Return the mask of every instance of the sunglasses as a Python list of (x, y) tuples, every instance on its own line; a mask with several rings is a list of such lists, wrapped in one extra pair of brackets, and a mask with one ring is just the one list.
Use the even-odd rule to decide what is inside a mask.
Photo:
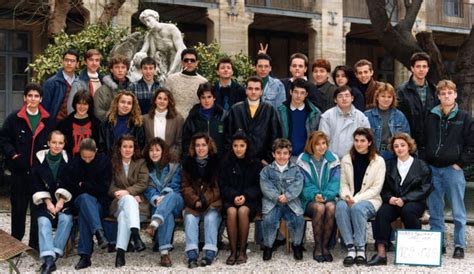
[(196, 61), (196, 59), (189, 58), (185, 58), (184, 57), (183, 62), (188, 63), (195, 63)]

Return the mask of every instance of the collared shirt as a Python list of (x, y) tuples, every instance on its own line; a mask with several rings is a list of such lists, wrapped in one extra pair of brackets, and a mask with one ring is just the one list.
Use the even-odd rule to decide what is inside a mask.
[(408, 173), (410, 168), (414, 161), (414, 157), (410, 156), (409, 157), (406, 161), (402, 161), (399, 157), (397, 160), (397, 168), (401, 178), (400, 186), (402, 185)]
[(62, 74), (63, 72), (63, 76), (64, 78), (69, 84), (69, 85), (73, 86), (72, 85), (76, 78), (76, 75), (74, 74), (71, 76), (67, 75), (63, 70)]
[(296, 109), (300, 111), (304, 110), (305, 106), (305, 104), (300, 105), (302, 106), (296, 107), (294, 107), (291, 103), (290, 105), (290, 110), (292, 111), (296, 110)]
[(284, 165), (279, 165), (275, 160), (275, 163), (279, 171), (282, 172), (288, 167), (288, 162)]
[(136, 96), (140, 106), (141, 112), (143, 114), (148, 113), (153, 95), (154, 91), (155, 91), (160, 87), (159, 82), (155, 81), (150, 85), (143, 80), (145, 79), (142, 78), (136, 82), (132, 83), (129, 88)]
[(423, 86), (419, 86), (415, 84), (416, 90), (419, 95), (420, 98), (423, 106), (425, 106), (427, 95), (427, 91), (428, 83), (425, 79), (425, 81)]

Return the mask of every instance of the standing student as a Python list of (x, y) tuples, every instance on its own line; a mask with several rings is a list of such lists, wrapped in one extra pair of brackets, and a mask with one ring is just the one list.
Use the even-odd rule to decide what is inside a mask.
[(258, 54), (256, 58), (255, 65), (255, 69), (256, 75), (262, 79), (262, 95), (261, 97), (262, 101), (267, 103), (271, 105), (276, 109), (285, 101), (286, 97), (285, 89), (281, 81), (277, 79), (270, 76), (270, 72), (272, 71), (271, 60), (272, 60), (270, 56), (266, 54)]
[(343, 266), (348, 267), (354, 264), (363, 265), (367, 264), (365, 245), (366, 247), (366, 234), (367, 220), (374, 217), (382, 202), (380, 195), (384, 182), (386, 166), (383, 158), (378, 155), (375, 146), (373, 134), (370, 128), (358, 128), (353, 134), (354, 142), (349, 154), (343, 157), (341, 161), (341, 178), (339, 195), (341, 199), (337, 202), (336, 209), (336, 219), (339, 230), (348, 250), (348, 254), (343, 261)]
[(336, 86), (339, 87), (346, 85), (350, 87), (354, 96), (353, 104), (358, 110), (363, 111), (365, 110), (365, 100), (363, 95), (358, 87), (358, 81), (353, 70), (350, 66), (344, 65), (338, 65), (333, 69), (332, 77)]
[(386, 160), (395, 158), (394, 154), (388, 149), (390, 138), (396, 134), (396, 133), (403, 132), (410, 134), (410, 130), (408, 122), (402, 112), (396, 109), (397, 101), (395, 90), (389, 83), (381, 83), (375, 92), (374, 97), (374, 107), (365, 111), (365, 114), (369, 120), (370, 126), (374, 134), (376, 147), (380, 155)]
[[(41, 273), (50, 273), (56, 270), (55, 261), (64, 254), (64, 249), (68, 240), (73, 223), (71, 199), (73, 195), (67, 190), (66, 183), (68, 174), (67, 171), (68, 154), (63, 150), (65, 143), (65, 136), (59, 131), (52, 131), (48, 138), (48, 149), (37, 152), (35, 156), (37, 163), (32, 171), (33, 183), (34, 188), (33, 201), (38, 207), (37, 214), (39, 245), (39, 255), (42, 262), (41, 269)], [(52, 229), (54, 225), (56, 232), (54, 238)]]
[(57, 73), (46, 80), (43, 85), (43, 96), (42, 105), (51, 116), (57, 121), (64, 119), (68, 114), (68, 102), (72, 87), (78, 80), (75, 71), (78, 65), (79, 57), (79, 52), (75, 50), (69, 49), (62, 54), (62, 68)]
[(260, 174), (260, 187), (263, 195), (262, 204), (264, 242), (263, 261), (271, 260), (273, 250), (272, 246), (276, 238), (281, 219), (284, 219), (288, 226), (292, 242), (293, 256), (295, 260), (303, 260), (303, 249), (301, 244), (304, 228), (304, 222), (303, 210), (299, 196), (302, 191), (304, 183), (304, 179), (298, 166), (290, 161), (292, 146), (288, 139), (278, 138), (273, 142), (272, 149), (275, 161), (263, 168)]
[(223, 108), (224, 111), (228, 111), (234, 104), (243, 101), (246, 97), (245, 92), (245, 88), (240, 85), (232, 79), (233, 73), (233, 64), (231, 58), (225, 57), (219, 60), (216, 66), (216, 72), (219, 77), (212, 88), (216, 98), (216, 104)]
[(143, 124), (145, 135), (145, 139), (147, 143), (153, 139), (158, 137), (164, 140), (169, 148), (171, 153), (177, 156), (181, 156), (182, 136), (182, 132), (184, 120), (181, 114), (177, 112), (175, 100), (171, 92), (164, 88), (159, 88), (153, 95), (151, 108), (148, 114), (143, 115)]
[(456, 101), (457, 97), (456, 85), (451, 80), (440, 80), (437, 85), (437, 94), (440, 104), (434, 107), (425, 119), (425, 150), (421, 152), (432, 171), (433, 185), (434, 189), (427, 200), (430, 213), (430, 225), (432, 230), (445, 232), (444, 211), (446, 195), (451, 206), (454, 225), (454, 249), (453, 258), (464, 259), (464, 249), (466, 245), (465, 233), (466, 221), (466, 211), (464, 201), (466, 182), (463, 167), (472, 163), (474, 147), (473, 125), (471, 115), (460, 109)]
[(374, 94), (377, 87), (379, 83), (373, 77), (374, 72), (372, 63), (365, 59), (361, 59), (354, 64), (354, 68), (357, 78), (359, 82), (359, 89), (364, 96), (365, 100), (365, 109), (369, 109), (369, 108), (373, 107), (374, 101)]
[(330, 62), (326, 59), (320, 58), (322, 59), (316, 59), (313, 64), (312, 69), (312, 76), (315, 83), (321, 95), (320, 110), (323, 112), (331, 108), (335, 105), (333, 98), (334, 93), (337, 87), (329, 81), (331, 70), (331, 66)]
[(221, 222), (221, 217), (220, 213), (222, 206), (218, 181), (219, 162), (216, 156), (216, 147), (211, 137), (204, 133), (198, 133), (193, 136), (190, 144), (188, 157), (183, 164), (183, 170), (182, 191), (185, 204), (185, 208), (183, 213), (185, 229), (185, 251), (188, 262), (188, 268), (194, 268), (198, 266), (199, 248), (198, 250), (199, 232), (199, 222), (202, 217), (204, 224), (204, 236), (205, 244), (203, 248), (204, 255), (199, 262), (199, 266), (204, 266), (211, 265), (215, 258), (218, 250), (217, 243), (218, 230)]
[(67, 106), (68, 110), (68, 114), (74, 111), (72, 101), (76, 93), (81, 90), (86, 90), (90, 93), (92, 97), (94, 96), (96, 91), (101, 87), (103, 75), (99, 72), (102, 57), (100, 52), (96, 49), (88, 49), (84, 55), (85, 68), (81, 70), (78, 76), (79, 80), (73, 83), (70, 94), (68, 100)]
[(149, 202), (153, 211), (150, 224), (146, 231), (154, 238), (155, 243), (154, 250), (159, 250), (161, 255), (160, 265), (166, 267), (172, 267), (172, 262), (168, 252), (173, 248), (172, 242), (175, 225), (175, 218), (181, 216), (184, 203), (181, 191), (181, 183), (182, 177), (181, 166), (174, 155), (170, 154), (169, 149), (164, 140), (158, 137), (148, 142), (144, 150), (144, 156), (148, 165), (150, 183), (144, 194), (146, 198)]
[(121, 91), (114, 99), (110, 107), (110, 110), (106, 122), (102, 125), (100, 133), (100, 149), (108, 155), (112, 155), (112, 151), (115, 143), (122, 135), (129, 134), (135, 137), (140, 149), (144, 147), (145, 143), (145, 138), (143, 126), (143, 122), (137, 99), (133, 93), (129, 91)]
[(292, 82), (292, 87), (290, 91), (290, 98), (281, 105), (278, 109), (282, 126), (283, 137), (289, 139), (293, 145), (292, 156), (297, 157), (303, 152), (307, 138), (312, 132), (318, 129), (321, 116), (321, 111), (308, 100), (309, 83), (302, 79), (297, 79)]
[(140, 64), (141, 72), (143, 77), (136, 82), (132, 82), (128, 88), (136, 95), (142, 114), (148, 114), (149, 110), (152, 103), (152, 99), (154, 92), (160, 87), (159, 82), (155, 78), (156, 67), (156, 63), (154, 59), (150, 57), (145, 57)]
[(47, 140), (49, 133), (53, 130), (54, 121), (45, 109), (40, 105), (43, 93), (40, 85), (31, 83), (25, 86), (23, 94), (24, 104), (20, 110), (10, 114), (5, 120), (0, 131), (0, 147), (6, 159), (6, 164), (12, 175), (6, 177), (10, 184), (11, 188), (10, 192), (11, 212), (11, 235), (18, 240), (22, 240), (25, 232), (25, 225), (27, 209), (30, 208), (30, 231), (29, 244), (33, 249), (38, 249), (38, 240), (37, 225), (35, 213), (35, 207), (31, 199), (33, 190), (32, 185), (31, 169), (33, 165), (34, 155), (41, 150), (47, 148)]
[(109, 189), (109, 196), (114, 198), (110, 207), (110, 213), (117, 218), (118, 225), (117, 238), (115, 267), (121, 267), (125, 265), (125, 253), (130, 242), (133, 249), (138, 252), (144, 251), (146, 247), (139, 235), (140, 225), (140, 220), (145, 220), (149, 215), (149, 205), (143, 195), (148, 185), (148, 169), (145, 161), (141, 156), (140, 150), (134, 137), (128, 134), (124, 134), (118, 139), (114, 148), (112, 158), (112, 163), (113, 175), (111, 185)]
[(224, 209), (226, 216), (226, 225), (231, 252), (226, 261), (227, 265), (242, 264), (247, 262), (247, 244), (250, 222), (261, 209), (261, 192), (259, 184), (259, 174), (262, 168), (262, 164), (252, 154), (251, 145), (247, 137), (244, 132), (238, 131), (232, 138), (232, 148), (223, 160), (219, 182)]
[(305, 146), (305, 150), (298, 158), (296, 164), (301, 167), (304, 178), (304, 185), (303, 190), (300, 196), (304, 210), (305, 208), (305, 215), (312, 219), (313, 235), (315, 246), (313, 252), (313, 259), (319, 262), (332, 262), (333, 258), (329, 250), (329, 244), (335, 221), (336, 197), (338, 196), (340, 184), (340, 165), (339, 158), (333, 153), (328, 150), (329, 139), (322, 131), (316, 131), (311, 133)]
[(98, 142), (100, 137), (100, 132), (101, 122), (94, 116), (94, 110), (93, 99), (89, 91), (81, 90), (75, 93), (72, 103), (74, 111), (58, 124), (57, 128), (66, 135), (66, 145), (65, 150), (72, 156), (78, 154), (80, 145), (83, 139), (91, 138)]

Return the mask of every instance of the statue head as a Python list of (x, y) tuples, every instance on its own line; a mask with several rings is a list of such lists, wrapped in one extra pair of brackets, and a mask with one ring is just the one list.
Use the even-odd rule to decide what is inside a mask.
[[(141, 22), (149, 27), (150, 27), (149, 25), (150, 21), (154, 21), (159, 22), (159, 16), (158, 12), (151, 9), (147, 9), (143, 11), (142, 11), (139, 17), (139, 19)], [(156, 19), (154, 20), (149, 20), (151, 19)]]

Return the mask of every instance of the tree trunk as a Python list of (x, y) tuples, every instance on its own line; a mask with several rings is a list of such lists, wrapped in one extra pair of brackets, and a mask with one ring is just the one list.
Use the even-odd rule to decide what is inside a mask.
[(122, 6), (124, 4), (125, 0), (111, 0), (109, 3), (104, 6), (104, 10), (99, 19), (98, 22), (102, 24), (109, 24), (114, 16), (117, 16), (119, 10)]
[(474, 30), (472, 27), (470, 33), (468, 37), (461, 46), (458, 52), (455, 69), (454, 80), (457, 85), (458, 95), (458, 101), (460, 105), (461, 109), (468, 111), (472, 116), (474, 109), (474, 96), (471, 94), (474, 90)]
[(66, 19), (71, 7), (69, 0), (49, 0), (50, 9), (50, 13), (48, 23), (48, 36), (51, 37), (59, 33), (65, 29), (66, 25)]

